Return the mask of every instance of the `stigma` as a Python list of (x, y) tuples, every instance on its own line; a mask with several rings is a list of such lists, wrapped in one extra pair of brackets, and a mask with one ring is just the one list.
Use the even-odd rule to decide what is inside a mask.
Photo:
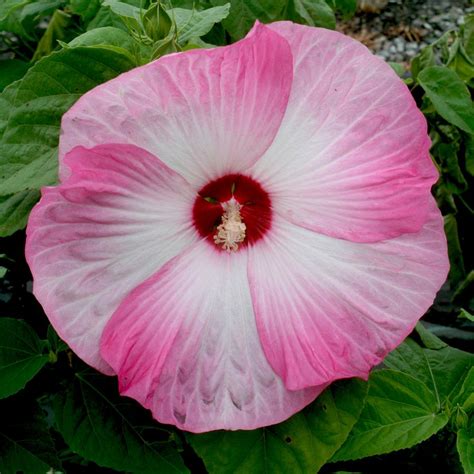
[(213, 238), (216, 245), (221, 246), (226, 252), (234, 252), (238, 250), (239, 244), (245, 240), (246, 232), (246, 226), (243, 222), (240, 212), (242, 206), (233, 198), (221, 205), (224, 211), (222, 218), (222, 223), (217, 227), (216, 232)]

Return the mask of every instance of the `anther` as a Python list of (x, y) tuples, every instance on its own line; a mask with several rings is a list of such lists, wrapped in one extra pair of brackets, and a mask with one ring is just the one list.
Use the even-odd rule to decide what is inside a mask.
[(246, 233), (246, 226), (242, 221), (240, 210), (242, 207), (233, 197), (232, 199), (221, 205), (223, 206), (224, 212), (222, 216), (222, 223), (217, 228), (214, 237), (214, 241), (216, 245), (220, 245), (223, 249), (229, 252), (238, 250), (238, 245), (244, 241)]

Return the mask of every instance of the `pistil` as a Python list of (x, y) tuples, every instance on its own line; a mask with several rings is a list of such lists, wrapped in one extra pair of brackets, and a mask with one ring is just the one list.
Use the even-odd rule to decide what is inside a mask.
[(239, 244), (244, 241), (246, 234), (246, 226), (243, 222), (241, 217), (240, 210), (242, 207), (233, 197), (232, 199), (222, 204), (224, 212), (222, 216), (222, 223), (217, 228), (214, 237), (214, 241), (216, 245), (219, 245), (228, 252), (237, 251)]

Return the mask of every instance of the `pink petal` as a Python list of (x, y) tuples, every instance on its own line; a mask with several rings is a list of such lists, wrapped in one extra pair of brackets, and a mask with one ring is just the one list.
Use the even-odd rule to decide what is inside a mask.
[(441, 214), (432, 201), (428, 221), (419, 233), (406, 234), (395, 239), (376, 243), (355, 243), (318, 234), (276, 217), (268, 237), (249, 249), (249, 280), (259, 333), (267, 359), (290, 390), (298, 390), (308, 386), (324, 384), (336, 379), (356, 376), (366, 378), (371, 367), (377, 364), (408, 335), (418, 320), (432, 304), (437, 291), (445, 280), (449, 266)]
[(250, 429), (282, 421), (312, 401), (324, 387), (317, 387), (295, 392), (286, 390), (281, 380), (273, 371), (266, 360), (258, 337), (247, 278), (247, 254), (244, 250), (231, 255), (214, 250), (207, 242), (202, 241), (168, 263), (158, 272), (132, 292), (120, 306), (106, 327), (101, 344), (101, 354), (119, 375), (121, 393), (134, 398), (152, 411), (154, 417), (164, 423), (174, 424), (193, 433), (219, 429)]
[(279, 131), (272, 145), (250, 173), (272, 194), (274, 210), (293, 222), (321, 233), (358, 242), (371, 242), (394, 237), (407, 232), (417, 232), (425, 222), (429, 206), (430, 188), (437, 178), (437, 173), (428, 153), (430, 145), (425, 118), (418, 109), (408, 89), (384, 61), (374, 56), (360, 43), (337, 32), (282, 22), (268, 25), (288, 40), (294, 57), (294, 79), (287, 110)]
[[(107, 143), (128, 143), (137, 145), (160, 157), (165, 164), (177, 171), (190, 182), (202, 186), (207, 181), (229, 173), (239, 172), (249, 167), (261, 156), (271, 143), (280, 125), (287, 103), (292, 80), (292, 57), (287, 41), (261, 24), (253, 36), (229, 46), (207, 50), (196, 50), (170, 55), (124, 74), (94, 89), (79, 100), (63, 117), (60, 157), (76, 145), (91, 146)], [(62, 166), (61, 175), (66, 176), (68, 171)]]
[(32, 210), (27, 229), (26, 256), (34, 278), (34, 292), (58, 333), (80, 357), (89, 364), (106, 373), (113, 373), (99, 355), (99, 341), (103, 328), (123, 298), (135, 287), (196, 239), (191, 216), (194, 193), (186, 181), (148, 152), (130, 145), (107, 145), (88, 150), (78, 146), (64, 158), (71, 171), (71, 177), (59, 187), (44, 188), (41, 202)]

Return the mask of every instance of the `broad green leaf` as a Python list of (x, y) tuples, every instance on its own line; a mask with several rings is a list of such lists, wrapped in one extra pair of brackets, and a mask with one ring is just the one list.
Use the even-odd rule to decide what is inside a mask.
[(448, 64), (449, 68), (455, 71), (462, 80), (467, 83), (474, 77), (474, 59), (471, 59), (466, 52), (463, 45), (459, 39), (457, 39), (457, 46), (456, 53), (453, 57)]
[[(222, 21), (223, 26), (228, 32), (234, 41), (240, 39), (245, 36), (252, 27), (257, 19), (263, 23), (268, 23), (282, 18), (284, 11), (287, 6), (288, 0), (232, 0), (229, 16)], [(212, 0), (212, 5), (220, 6), (228, 3), (228, 0)]]
[(406, 71), (404, 65), (399, 63), (394, 62), (390, 62), (388, 63), (399, 77), (403, 77)]
[(265, 428), (251, 431), (224, 431), (195, 435), (188, 434), (187, 438), (200, 457), (204, 460), (206, 467), (210, 474), (258, 474), (262, 473), (283, 474), (304, 474), (318, 471), (327, 461), (344, 441), (359, 415), (363, 405), (366, 392), (366, 383), (358, 380), (336, 382), (317, 398), (315, 402), (285, 422)]
[(179, 8), (168, 10), (169, 17), (176, 22), (178, 40), (178, 44), (183, 46), (191, 39), (200, 37), (208, 33), (216, 23), (218, 23), (224, 19), (229, 15), (230, 7), (230, 2), (222, 6), (219, 6), (200, 11), (194, 10), (190, 10)]
[(420, 72), (424, 69), (436, 65), (436, 61), (432, 44), (422, 49), (422, 51), (412, 59), (411, 64), (411, 69), (412, 77), (416, 80)]
[(32, 33), (26, 30), (24, 26), (20, 20), (20, 14), (18, 10), (14, 10), (2, 20), (0, 20), (0, 31), (5, 31), (10, 32), (21, 38), (26, 39), (30, 41), (34, 39)]
[(88, 22), (94, 18), (98, 12), (100, 8), (100, 0), (70, 0), (68, 5), (71, 12), (75, 14), (80, 16), (84, 22)]
[(471, 270), (457, 288), (455, 292), (453, 297), (453, 301), (461, 306), (465, 306), (469, 307), (469, 303), (474, 299), (474, 270)]
[(455, 288), (465, 278), (466, 274), (462, 249), (460, 242), (456, 216), (452, 214), (444, 215), (444, 227), (448, 243), (448, 251), (451, 268), (450, 266), (449, 278)]
[(14, 194), (21, 191), (38, 189), (42, 186), (54, 184), (57, 178), (57, 150), (61, 117), (80, 96), (95, 86), (112, 78), (134, 66), (129, 56), (115, 52), (102, 46), (69, 48), (54, 53), (40, 61), (30, 69), (22, 80), (9, 86), (0, 96), (0, 135), (3, 131), (0, 141), (0, 195)]
[(166, 38), (172, 29), (173, 23), (168, 14), (160, 3), (153, 3), (144, 14), (142, 20), (145, 33), (152, 41), (158, 41)]
[(474, 366), (474, 355), (451, 347), (447, 345), (443, 347), (436, 349), (421, 348), (415, 341), (408, 339), (388, 355), (384, 361), (386, 366), (403, 372), (409, 374), (424, 383), (432, 392), (438, 401), (438, 405), (441, 407), (447, 399), (453, 400), (467, 376), (470, 368)]
[(165, 0), (164, 4), (172, 6), (174, 8), (183, 8), (191, 10), (196, 9), (200, 10), (208, 7), (212, 0)]
[(288, 19), (300, 23), (312, 26), (323, 27), (331, 29), (334, 29), (336, 25), (336, 21), (334, 13), (330, 6), (326, 2), (325, 0), (290, 0), (288, 6)]
[(110, 8), (113, 13), (117, 15), (128, 25), (129, 25), (135, 29), (140, 30), (141, 20), (143, 10), (138, 7), (116, 0), (104, 0), (102, 3), (103, 6)]
[(468, 186), (467, 182), (463, 175), (459, 162), (458, 155), (458, 148), (460, 147), (453, 143), (438, 143), (432, 148), (431, 152), (435, 157), (440, 167), (442, 178), (449, 191), (456, 194), (460, 194), (466, 191)]
[(418, 75), (418, 81), (433, 104), (437, 111), (444, 119), (470, 134), (474, 134), (474, 108), (469, 91), (465, 85), (455, 72), (446, 67), (440, 66), (433, 66), (422, 70)]
[(474, 417), (471, 417), (467, 427), (459, 430), (457, 433), (457, 441), (456, 445), (460, 460), (465, 473), (469, 474), (474, 472)]
[(63, 11), (58, 9), (53, 14), (44, 33), (37, 46), (32, 61), (36, 61), (49, 54), (58, 47), (58, 42), (66, 39), (69, 33), (68, 28), (71, 22), (71, 16)]
[[(24, 1), (18, 0), (14, 8), (10, 8), (7, 15), (2, 18), (2, 14), (0, 10), (0, 31), (8, 31), (30, 41), (36, 41), (36, 33), (39, 23), (53, 13), (59, 7), (64, 3), (64, 0), (34, 0)], [(7, 0), (7, 5), (10, 3)]]
[(53, 13), (57, 8), (61, 7), (65, 0), (36, 0), (28, 2), (21, 10), (21, 14), (20, 17), (22, 22), (29, 19), (39, 20), (40, 18), (45, 17)]
[(467, 54), (470, 59), (474, 61), (474, 12), (465, 16), (464, 20), (464, 24), (462, 32), (462, 38), (464, 47)]
[(22, 8), (22, 7), (27, 4), (32, 0), (3, 0), (0, 4), (0, 21), (1, 21), (7, 18), (14, 10)]
[(474, 367), (472, 364), (468, 374), (464, 377), (462, 385), (458, 391), (454, 394), (453, 399), (453, 405), (457, 405), (461, 406), (464, 411), (469, 414), (474, 411)]
[(2, 317), (0, 320), (0, 398), (5, 398), (21, 390), (39, 371), (48, 361), (48, 356), (44, 354), (44, 342), (40, 340), (34, 330), (24, 321), (11, 318)]
[(0, 401), (0, 473), (5, 474), (14, 474), (20, 472), (27, 474), (44, 474), (60, 467), (55, 451), (54, 444), (49, 432), (43, 413), (35, 401), (19, 397)]
[(434, 334), (429, 330), (420, 322), (415, 325), (415, 330), (419, 337), (423, 346), (428, 349), (436, 350), (441, 349), (448, 347), (448, 344), (443, 341)]
[(466, 136), (465, 145), (465, 164), (467, 172), (472, 176), (474, 176), (474, 136), (472, 135), (468, 135)]
[(54, 411), (57, 428), (70, 448), (85, 458), (92, 461), (101, 466), (113, 469), (140, 474), (173, 473), (182, 473), (187, 471), (178, 453), (169, 443), (155, 444), (148, 443), (141, 435), (139, 429), (133, 425), (133, 417), (128, 417), (125, 410), (122, 413), (121, 406), (125, 403), (119, 398), (119, 403), (113, 401), (103, 392), (99, 383), (100, 377), (77, 373), (74, 382), (70, 384), (64, 392), (57, 395), (54, 404)]
[(5, 237), (12, 234), (18, 230), (23, 229), (26, 225), (29, 214), (32, 208), (39, 199), (40, 195), (40, 192), (35, 190), (31, 191), (28, 190), (4, 196), (0, 196), (0, 237)]
[(20, 60), (14, 59), (6, 59), (4, 60), (0, 60), (0, 92), (2, 92), (5, 87), (17, 80), (22, 78), (27, 71), (31, 64)]
[(109, 26), (121, 29), (128, 31), (124, 23), (119, 16), (112, 12), (112, 11), (109, 7), (101, 6), (97, 13), (92, 20), (88, 23), (87, 27), (87, 31), (91, 31), (97, 28), (107, 27)]
[(50, 324), (47, 331), (47, 340), (49, 344), (50, 353), (49, 356), (49, 362), (56, 362), (57, 358), (57, 355), (61, 352), (68, 350), (68, 346), (64, 341), (60, 339), (54, 328)]
[(108, 49), (114, 52), (125, 56), (138, 65), (140, 62), (140, 46), (128, 33), (121, 29), (114, 27), (101, 27), (86, 32), (72, 40), (67, 46), (71, 47), (86, 46), (100, 46), (105, 49)]
[(461, 318), (469, 320), (469, 321), (474, 322), (474, 315), (462, 308), (461, 309), (459, 315), (458, 313), (458, 318)]
[(352, 460), (370, 456), (382, 454), (410, 447), (427, 439), (446, 425), (448, 421), (448, 416), (439, 410), (438, 402), (435, 396), (424, 383), (408, 374), (393, 370), (386, 369), (373, 372), (369, 381), (369, 391), (367, 396), (366, 403), (358, 420), (345, 443), (332, 459), (332, 461)]
[(340, 11), (344, 18), (349, 18), (353, 15), (355, 14), (357, 7), (357, 0), (334, 0), (336, 10)]

